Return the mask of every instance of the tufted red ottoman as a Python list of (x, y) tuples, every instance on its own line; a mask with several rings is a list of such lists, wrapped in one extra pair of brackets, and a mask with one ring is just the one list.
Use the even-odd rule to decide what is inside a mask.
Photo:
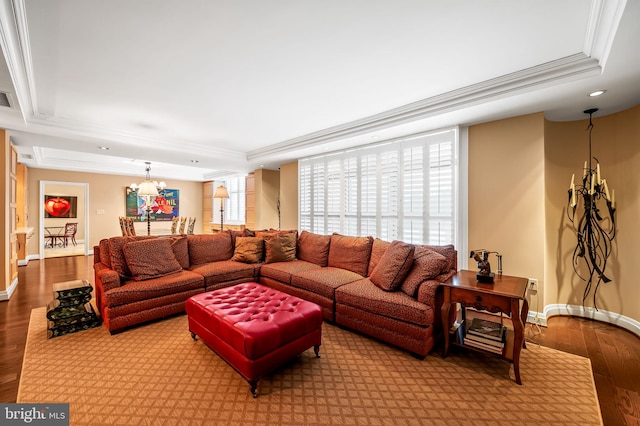
[(249, 382), (253, 396), (257, 397), (257, 383), (261, 376), (284, 363), (313, 346), (317, 357), (321, 342), (322, 312), (318, 305), (270, 288), (251, 282), (237, 285), (193, 296), (186, 301), (185, 306), (191, 335), (195, 340), (197, 335), (214, 351), (244, 377)]

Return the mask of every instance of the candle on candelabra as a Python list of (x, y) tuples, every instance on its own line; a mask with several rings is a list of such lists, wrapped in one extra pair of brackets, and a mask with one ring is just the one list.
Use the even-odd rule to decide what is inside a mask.
[(605, 195), (607, 200), (611, 200), (609, 191), (608, 186), (606, 179), (603, 179), (602, 182), (604, 187)]
[(611, 207), (614, 208), (615, 208), (615, 189), (612, 190)]
[(597, 182), (600, 186), (601, 182), (600, 167), (599, 163), (597, 163), (597, 164)]
[(571, 205), (570, 205), (572, 208), (576, 206), (577, 204), (575, 186), (573, 182), (572, 181), (571, 188)]
[(583, 170), (583, 179), (586, 176), (587, 172), (587, 162), (585, 159)]
[(591, 177), (591, 185), (589, 193), (590, 195), (594, 194), (594, 186), (596, 178), (595, 174), (594, 176), (593, 174)]
[(570, 187), (573, 191), (574, 184), (575, 174), (572, 174), (571, 183), (570, 182)]

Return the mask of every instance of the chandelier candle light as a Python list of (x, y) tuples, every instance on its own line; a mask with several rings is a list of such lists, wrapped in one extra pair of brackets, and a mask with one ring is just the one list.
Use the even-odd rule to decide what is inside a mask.
[[(568, 196), (568, 203), (567, 214), (577, 235), (577, 243), (573, 255), (573, 267), (576, 274), (581, 279), (587, 283), (583, 295), (583, 306), (592, 288), (594, 307), (597, 311), (596, 298), (597, 290), (602, 282), (606, 283), (612, 280), (605, 275), (607, 261), (612, 251), (612, 243), (616, 235), (615, 218), (615, 189), (610, 192), (606, 179), (602, 179), (600, 164), (597, 158), (592, 156), (592, 116), (598, 109), (585, 109), (584, 114), (589, 114), (589, 160), (584, 162), (582, 184), (575, 185), (575, 174), (572, 175)], [(578, 269), (581, 262), (586, 265), (588, 275)], [(576, 212), (581, 199), (585, 210), (580, 210), (576, 218)], [(597, 163), (592, 168), (592, 159)]]
[(155, 197), (159, 195), (159, 191), (165, 190), (166, 186), (164, 181), (159, 182), (150, 180), (150, 162), (145, 162), (146, 166), (145, 170), (146, 174), (145, 180), (138, 185), (134, 183), (130, 186), (131, 190), (136, 191), (138, 196), (142, 196), (145, 197), (147, 228), (147, 235), (150, 235), (150, 224), (151, 202), (151, 197)]

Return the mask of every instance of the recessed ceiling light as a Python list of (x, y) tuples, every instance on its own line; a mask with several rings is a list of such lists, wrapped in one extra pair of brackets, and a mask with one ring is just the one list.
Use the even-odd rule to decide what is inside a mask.
[(198, 160), (189, 160), (193, 163), (197, 163), (200, 161)]
[(590, 97), (594, 97), (602, 95), (602, 94), (606, 93), (606, 90), (598, 90), (593, 92), (592, 91), (589, 95)]
[(98, 149), (103, 150), (108, 150), (111, 148), (104, 146), (99, 146)]
[(379, 136), (378, 135), (374, 135), (370, 137), (375, 140), (379, 138)]

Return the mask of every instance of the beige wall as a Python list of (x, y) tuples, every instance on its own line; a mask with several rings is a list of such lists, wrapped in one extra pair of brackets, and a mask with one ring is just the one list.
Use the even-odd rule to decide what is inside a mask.
[[(542, 113), (538, 113), (469, 127), (469, 175), (468, 204), (469, 228), (468, 245), (470, 250), (482, 248), (500, 252), (503, 256), (503, 274), (539, 279), (539, 289), (537, 297), (543, 298), (545, 284), (545, 255), (544, 162), (544, 117)], [(468, 269), (475, 270), (477, 266), (470, 260)], [(497, 263), (492, 255), (492, 267), (496, 270)], [(535, 310), (537, 300), (533, 299), (530, 303)]]
[(4, 198), (2, 204), (2, 208), (0, 211), (0, 234), (3, 242), (0, 248), (0, 254), (2, 257), (2, 267), (1, 265), (2, 278), (0, 284), (0, 291), (5, 291), (10, 287), (12, 278), (10, 262), (11, 258), (10, 245), (11, 232), (10, 229), (10, 178), (9, 180), (11, 158), (9, 134), (6, 130), (0, 128), (0, 161), (2, 165), (2, 176), (0, 176), (0, 185), (3, 189)]
[[(577, 238), (567, 218), (566, 206), (571, 175), (575, 173), (577, 182), (582, 174), (583, 163), (588, 157), (587, 120), (568, 122), (548, 122), (540, 113), (471, 126), (469, 132), (469, 247), (496, 250), (504, 254), (504, 273), (539, 279), (539, 291), (528, 295), (531, 310), (550, 314), (569, 313), (594, 317), (633, 329), (640, 320), (640, 289), (636, 282), (635, 262), (640, 248), (638, 217), (640, 206), (640, 105), (628, 110), (594, 119), (592, 154), (600, 160), (602, 173), (611, 188), (616, 188), (616, 204), (617, 235), (607, 269), (612, 282), (601, 285), (597, 296), (598, 316), (590, 309), (580, 312), (585, 284), (573, 272), (572, 257)], [(585, 303), (586, 309), (594, 306), (591, 296)], [(469, 268), (475, 267), (471, 261)]]
[(280, 172), (280, 190), (281, 212), (281, 229), (298, 229), (298, 223), (298, 161), (293, 162), (281, 165)]
[(259, 169), (254, 172), (255, 179), (256, 217), (255, 229), (259, 229), (278, 228), (278, 221), (277, 202), (280, 182), (279, 171), (263, 169)]
[[(638, 221), (640, 214), (640, 117), (640, 105), (628, 110), (593, 119), (594, 127), (592, 135), (592, 154), (600, 161), (602, 177), (607, 179), (609, 188), (616, 190), (616, 208), (617, 234), (607, 268), (607, 274), (613, 281), (601, 285), (596, 301), (598, 309), (611, 313), (609, 320), (616, 323), (617, 313), (640, 322), (640, 289), (638, 285), (636, 264), (640, 250), (640, 225)], [(584, 161), (588, 159), (588, 135), (586, 131), (588, 119), (572, 122), (547, 122), (545, 136), (546, 190), (546, 213), (547, 221), (546, 234), (548, 250), (546, 256), (547, 268), (545, 304), (560, 304), (581, 305), (585, 284), (575, 275), (572, 265), (572, 256), (576, 243), (576, 236), (567, 217), (567, 204), (568, 190), (572, 174), (576, 174), (576, 184), (581, 178)], [(593, 298), (591, 295), (585, 303), (585, 307), (593, 307)]]
[[(87, 213), (89, 221), (89, 238), (88, 242), (90, 249), (102, 239), (121, 234), (118, 217), (125, 215), (125, 201), (126, 189), (131, 183), (143, 181), (143, 176), (124, 176), (74, 172), (34, 168), (30, 168), (28, 175), (28, 201), (29, 225), (34, 227), (34, 237), (29, 241), (28, 254), (38, 254), (39, 232), (40, 184), (41, 180), (47, 181), (89, 183), (89, 208)], [(180, 190), (179, 211), (182, 217), (196, 217), (195, 233), (202, 233), (202, 211), (203, 189), (202, 183), (198, 182), (163, 179), (167, 184), (168, 188)], [(160, 231), (165, 232), (170, 230), (170, 222), (152, 222), (151, 226), (154, 233)], [(146, 223), (136, 223), (136, 229), (138, 233), (146, 234)], [(104, 210), (104, 214), (97, 213)]]

